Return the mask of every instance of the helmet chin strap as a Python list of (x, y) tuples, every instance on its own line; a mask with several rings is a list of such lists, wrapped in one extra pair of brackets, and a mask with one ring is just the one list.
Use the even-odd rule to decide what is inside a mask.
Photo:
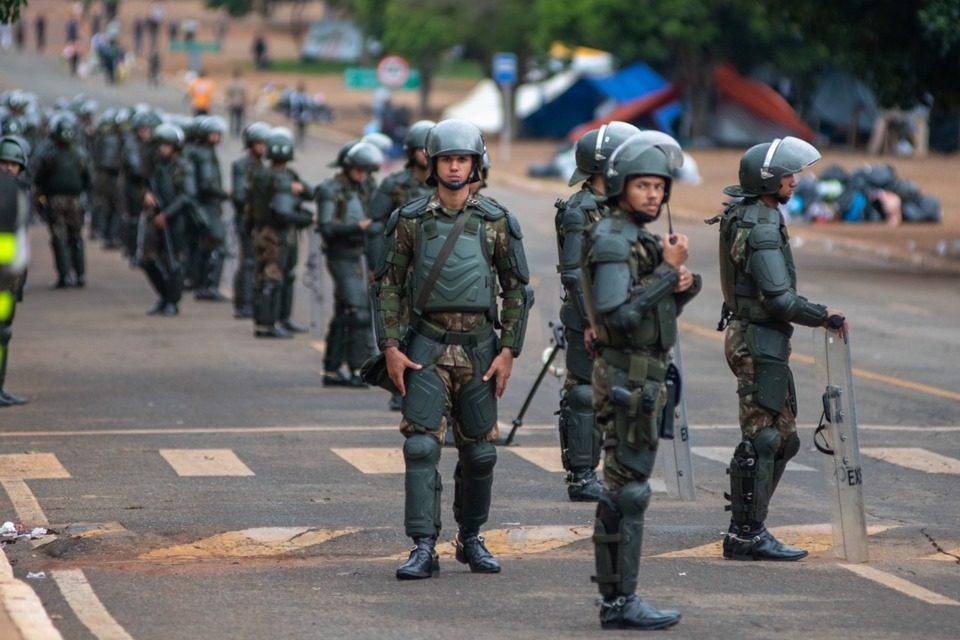
[(466, 187), (469, 183), (465, 181), (461, 182), (452, 183), (442, 179), (438, 176), (435, 176), (435, 178), (439, 184), (450, 190), (454, 191), (458, 191)]

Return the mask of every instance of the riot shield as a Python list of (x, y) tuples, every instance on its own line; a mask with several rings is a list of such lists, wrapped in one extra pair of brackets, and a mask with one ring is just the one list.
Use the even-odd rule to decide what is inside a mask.
[[(676, 391), (677, 401), (674, 405), (670, 400), (664, 411), (673, 411), (673, 439), (660, 439), (660, 452), (661, 468), (668, 495), (683, 501), (695, 501), (696, 495), (692, 465), (692, 456), (690, 434), (687, 417), (685, 396), (682, 383)], [(676, 343), (671, 351), (671, 362), (682, 374), (683, 369), (681, 355), (680, 338), (678, 334)]]
[(315, 230), (308, 229), (309, 243), (309, 251), (303, 278), (304, 285), (311, 291), (311, 334), (315, 337), (322, 337), (324, 333), (323, 312), (323, 277), (325, 269), (321, 248), (322, 244), (320, 236)]
[(824, 459), (823, 469), (831, 497), (832, 509), (832, 525), (835, 554), (853, 563), (866, 562), (868, 558), (866, 526), (862, 486), (862, 477), (850, 349), (850, 338), (830, 329), (816, 329), (814, 333), (817, 347), (817, 368), (820, 386), (823, 390), (823, 413), (814, 438), (817, 449), (829, 456)]

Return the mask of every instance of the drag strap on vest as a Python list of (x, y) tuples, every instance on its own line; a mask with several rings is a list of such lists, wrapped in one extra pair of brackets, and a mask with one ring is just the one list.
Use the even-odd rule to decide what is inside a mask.
[(449, 256), (452, 252), (471, 215), (466, 212), (461, 212), (440, 250), (434, 263), (424, 282), (414, 306), (414, 312), (419, 316), (427, 303), (434, 287)]

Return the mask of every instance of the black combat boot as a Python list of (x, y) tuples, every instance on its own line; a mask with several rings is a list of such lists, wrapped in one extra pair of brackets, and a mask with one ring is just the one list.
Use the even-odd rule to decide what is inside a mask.
[(491, 553), (486, 549), (483, 538), (476, 533), (465, 533), (461, 532), (455, 540), (456, 560), (461, 563), (469, 565), (471, 572), (476, 573), (497, 573), (501, 572), (501, 566)]
[(568, 481), (568, 496), (571, 501), (578, 502), (597, 502), (600, 498), (604, 490), (604, 486), (602, 482), (598, 477), (596, 471), (592, 469), (582, 469), (571, 472)]
[(254, 317), (254, 313), (252, 305), (243, 305), (234, 309), (234, 319), (250, 319)]
[(359, 370), (354, 370), (349, 379), (349, 387), (356, 388), (365, 389), (370, 387), (364, 380)]
[(726, 535), (723, 542), (723, 557), (727, 559), (742, 560), (797, 561), (809, 555), (807, 551), (783, 543), (776, 539), (761, 523), (749, 531), (739, 531), (731, 524), (731, 529)]
[(674, 610), (658, 610), (635, 594), (627, 596), (620, 596), (604, 598), (600, 601), (600, 620), (602, 629), (628, 629), (649, 630), (664, 629), (672, 626), (680, 620), (681, 614)]
[(411, 550), (409, 557), (396, 571), (396, 579), (401, 580), (415, 580), (429, 578), (439, 572), (439, 558), (435, 548), (436, 538), (432, 537), (414, 538), (415, 547)]
[[(4, 386), (7, 367), (8, 349), (8, 342), (0, 345), (0, 407), (23, 405), (29, 403), (26, 399), (15, 395), (5, 390)], [(0, 325), (0, 333), (6, 328)], [(6, 337), (9, 338), (9, 332)]]
[(328, 370), (323, 373), (322, 385), (325, 387), (350, 386), (350, 379), (338, 370), (336, 371)]
[(69, 243), (69, 252), (73, 269), (75, 273), (75, 286), (81, 288), (85, 286), (85, 258), (84, 243), (81, 236)]

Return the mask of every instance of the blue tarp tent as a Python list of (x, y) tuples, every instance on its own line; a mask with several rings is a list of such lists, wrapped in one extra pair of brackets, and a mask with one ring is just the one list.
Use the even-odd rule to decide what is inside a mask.
[[(521, 134), (530, 137), (563, 137), (573, 128), (596, 117), (598, 107), (611, 101), (618, 105), (652, 93), (668, 86), (668, 82), (647, 65), (641, 62), (605, 76), (583, 76), (556, 98), (522, 120), (521, 125)], [(657, 129), (673, 134), (672, 126), (681, 113), (680, 102), (674, 102), (656, 111), (652, 116)]]

